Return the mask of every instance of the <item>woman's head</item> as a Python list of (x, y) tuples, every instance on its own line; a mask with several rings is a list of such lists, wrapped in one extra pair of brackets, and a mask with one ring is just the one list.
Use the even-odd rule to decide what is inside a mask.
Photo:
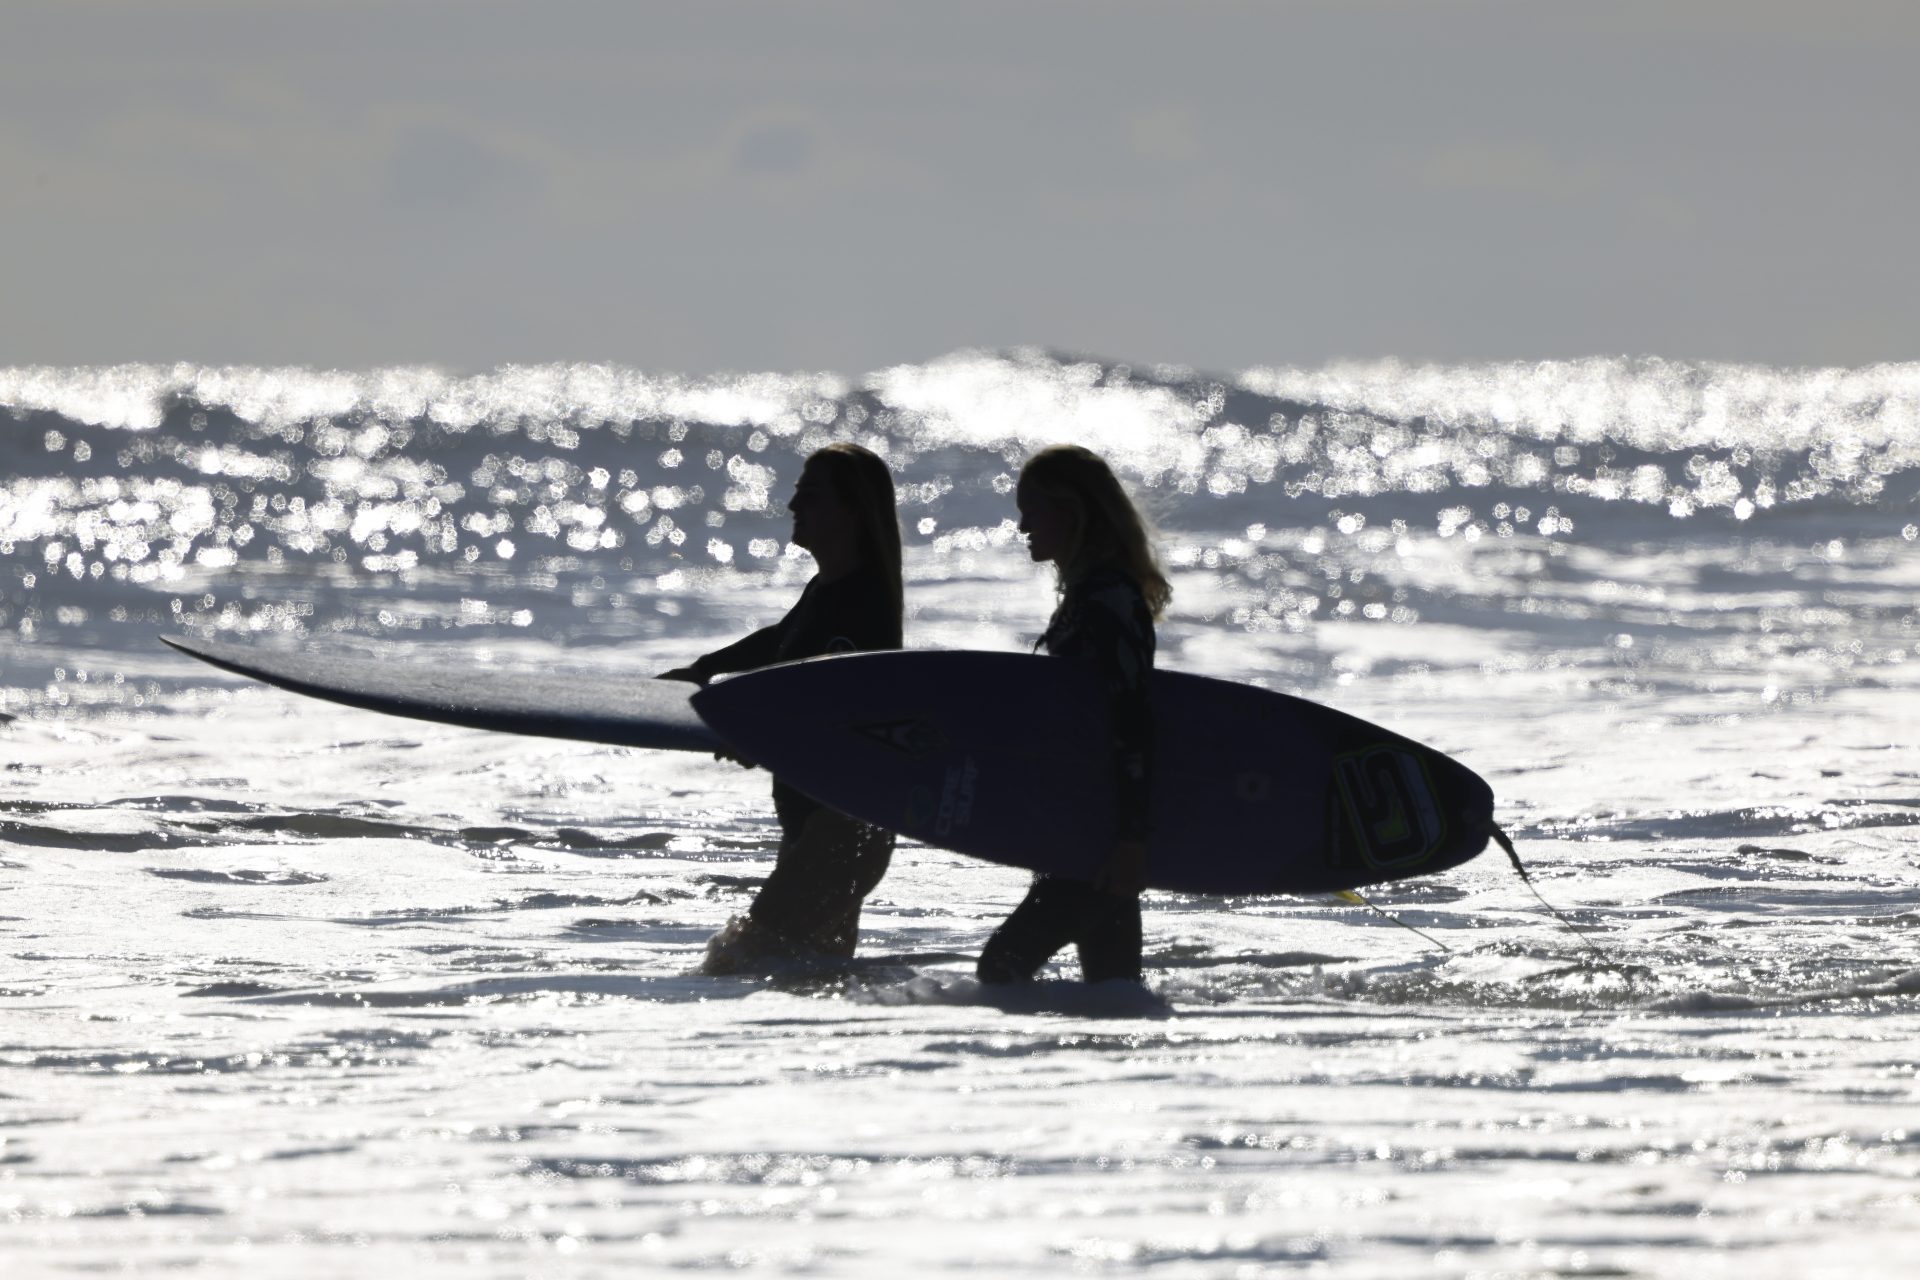
[(901, 599), (901, 545), (893, 480), (885, 463), (872, 452), (854, 443), (838, 442), (819, 449), (808, 457), (788, 506), (794, 521), (793, 542), (820, 557), (838, 551), (879, 570), (890, 586), (897, 605)]
[(1091, 451), (1077, 445), (1058, 445), (1037, 452), (1023, 467), (1016, 491), (1021, 531), (1028, 536), (1030, 553), (1036, 561), (1053, 561), (1064, 584), (1097, 566), (1117, 562), (1136, 580), (1154, 617), (1160, 616), (1173, 593), (1152, 549), (1148, 525), (1104, 460)]

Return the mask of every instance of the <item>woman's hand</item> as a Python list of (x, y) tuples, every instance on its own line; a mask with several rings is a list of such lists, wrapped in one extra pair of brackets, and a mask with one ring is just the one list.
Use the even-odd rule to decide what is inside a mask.
[(1093, 883), (1096, 888), (1118, 896), (1138, 896), (1145, 888), (1147, 844), (1138, 840), (1121, 840), (1116, 843), (1107, 863), (1094, 877)]
[[(663, 680), (675, 680), (698, 684), (704, 687), (707, 683), (706, 677), (692, 666), (670, 669), (652, 678)], [(722, 749), (713, 753), (714, 760), (733, 763), (749, 769), (759, 768), (756, 763), (729, 750)]]

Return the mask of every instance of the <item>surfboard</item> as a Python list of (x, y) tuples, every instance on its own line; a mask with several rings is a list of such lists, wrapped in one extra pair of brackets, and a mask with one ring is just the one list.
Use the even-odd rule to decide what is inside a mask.
[(162, 637), (172, 648), (223, 669), (312, 697), (378, 712), (474, 728), (644, 748), (713, 752), (727, 749), (724, 740), (693, 711), (689, 700), (699, 687), (686, 682), (615, 676), (591, 678), (551, 670), (354, 653), (315, 646), (281, 649), (200, 639)]
[[(770, 667), (720, 680), (694, 696), (692, 706), (739, 751), (832, 808), (931, 845), (1048, 874), (1089, 878), (1111, 852), (1115, 836), (1111, 717), (1092, 673), (1080, 664), (1049, 656), (959, 651), (900, 651), (828, 656)], [(1444, 871), (1475, 856), (1488, 843), (1493, 801), (1490, 786), (1459, 762), (1391, 731), (1306, 700), (1233, 682), (1156, 670), (1150, 689), (1154, 726), (1147, 883), (1154, 888), (1218, 895), (1325, 892)]]

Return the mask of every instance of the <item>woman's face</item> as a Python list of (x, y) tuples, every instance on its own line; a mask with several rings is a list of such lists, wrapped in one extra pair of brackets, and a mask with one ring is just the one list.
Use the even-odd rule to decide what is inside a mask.
[(853, 543), (857, 531), (854, 511), (841, 497), (825, 468), (815, 463), (804, 467), (787, 507), (793, 518), (792, 543), (816, 554), (823, 546), (838, 546)]
[(1019, 514), (1018, 530), (1028, 539), (1030, 556), (1034, 562), (1062, 562), (1071, 552), (1077, 522), (1075, 513), (1071, 507), (1032, 485), (1022, 482), (1016, 490), (1016, 504)]

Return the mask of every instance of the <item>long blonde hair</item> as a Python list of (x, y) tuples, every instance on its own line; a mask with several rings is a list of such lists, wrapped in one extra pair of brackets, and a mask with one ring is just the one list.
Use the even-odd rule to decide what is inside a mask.
[(845, 441), (830, 443), (809, 455), (802, 468), (822, 467), (840, 499), (853, 510), (867, 555), (881, 572), (889, 590), (897, 618), (904, 617), (904, 603), (901, 540), (894, 483), (885, 462), (865, 447)]
[(1075, 536), (1069, 553), (1055, 563), (1062, 588), (1102, 564), (1117, 562), (1137, 583), (1153, 618), (1158, 619), (1172, 599), (1172, 588), (1154, 550), (1149, 525), (1105, 461), (1098, 454), (1078, 445), (1055, 445), (1035, 453), (1022, 468), (1018, 483), (1036, 488), (1049, 498), (1067, 506), (1076, 516)]

